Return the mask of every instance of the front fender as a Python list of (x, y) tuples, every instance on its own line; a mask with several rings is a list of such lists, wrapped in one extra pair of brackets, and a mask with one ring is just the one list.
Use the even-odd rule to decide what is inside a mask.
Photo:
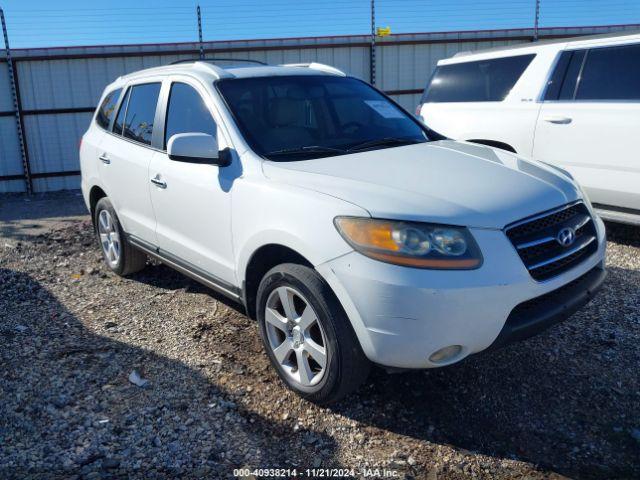
[(238, 190), (234, 192), (232, 232), (237, 276), (239, 286), (244, 282), (247, 266), (252, 256), (260, 247), (271, 244), (276, 244), (288, 247), (304, 257), (315, 266), (350, 252), (352, 249), (340, 235), (334, 225), (333, 220), (338, 215), (369, 216), (368, 212), (360, 207), (335, 197), (295, 186), (277, 182), (238, 182)]

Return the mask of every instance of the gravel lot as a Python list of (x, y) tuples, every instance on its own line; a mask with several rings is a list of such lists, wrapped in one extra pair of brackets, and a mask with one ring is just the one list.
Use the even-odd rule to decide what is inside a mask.
[[(531, 340), (444, 369), (391, 375), (376, 371), (360, 392), (327, 410), (304, 402), (282, 387), (262, 351), (256, 326), (238, 307), (165, 266), (154, 264), (127, 280), (114, 276), (104, 267), (87, 216), (78, 216), (79, 197), (52, 196), (40, 200), (73, 205), (58, 214), (18, 197), (0, 197), (0, 478), (69, 478), (164, 477), (229, 478), (236, 467), (305, 467), (390, 468), (407, 478), (640, 478), (640, 229), (609, 225), (609, 278), (600, 296), (568, 321)], [(128, 381), (133, 369), (149, 383), (141, 388)]]

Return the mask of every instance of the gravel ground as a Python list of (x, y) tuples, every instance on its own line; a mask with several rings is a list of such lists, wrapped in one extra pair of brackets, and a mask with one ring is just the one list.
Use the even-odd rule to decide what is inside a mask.
[[(535, 338), (445, 369), (389, 375), (376, 370), (361, 391), (331, 408), (320, 408), (301, 400), (282, 387), (261, 349), (256, 325), (238, 307), (163, 265), (152, 264), (127, 280), (114, 276), (104, 266), (87, 217), (73, 217), (27, 236), (11, 235), (15, 229), (0, 229), (0, 478), (96, 478), (145, 477), (229, 478), (237, 467), (310, 468), (314, 467), (389, 468), (403, 478), (640, 478), (640, 229), (609, 225), (609, 278), (600, 296), (568, 321)], [(128, 378), (134, 369), (148, 384), (136, 387)]]

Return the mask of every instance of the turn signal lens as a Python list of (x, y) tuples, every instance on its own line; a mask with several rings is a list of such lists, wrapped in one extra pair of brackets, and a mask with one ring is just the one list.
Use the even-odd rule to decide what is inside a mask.
[(411, 222), (405, 222), (355, 217), (337, 217), (334, 222), (338, 230), (345, 240), (356, 250), (365, 255), (378, 260), (399, 265), (421, 268), (446, 269), (471, 269), (478, 268), (482, 262), (480, 251), (474, 239), (466, 228)]

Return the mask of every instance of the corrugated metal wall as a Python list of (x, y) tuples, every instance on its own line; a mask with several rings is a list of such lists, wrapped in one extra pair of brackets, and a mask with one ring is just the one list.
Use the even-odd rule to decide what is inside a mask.
[[(166, 64), (179, 59), (197, 57), (198, 44), (174, 44), (83, 47), (13, 50), (21, 100), (21, 115), (24, 125), (33, 190), (37, 192), (79, 188), (78, 140), (86, 129), (104, 86), (120, 75), (141, 69)], [(531, 41), (532, 29), (408, 34), (396, 35), (379, 39), (376, 51), (376, 85), (410, 111), (414, 110), (426, 82), (439, 59), (450, 57), (458, 52)], [(206, 56), (251, 58), (273, 64), (315, 61), (332, 65), (365, 80), (370, 79), (370, 38), (366, 36), (336, 37), (209, 42), (205, 44)], [(23, 178), (23, 167), (11, 95), (6, 60), (0, 56), (0, 192), (25, 191), (26, 184)], [(540, 30), (540, 37), (572, 36), (635, 28), (639, 26), (613, 26)]]

